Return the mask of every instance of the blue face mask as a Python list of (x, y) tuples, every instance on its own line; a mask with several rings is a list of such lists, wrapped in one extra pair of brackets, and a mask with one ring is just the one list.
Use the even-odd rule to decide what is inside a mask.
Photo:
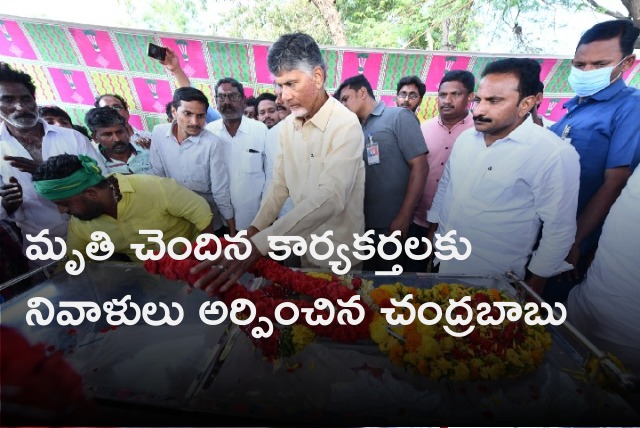
[(604, 89), (621, 76), (622, 71), (615, 79), (611, 80), (611, 74), (614, 68), (621, 64), (626, 59), (626, 55), (620, 62), (613, 66), (600, 68), (588, 71), (584, 71), (574, 67), (572, 67), (568, 82), (576, 94), (581, 97), (585, 97), (590, 96)]

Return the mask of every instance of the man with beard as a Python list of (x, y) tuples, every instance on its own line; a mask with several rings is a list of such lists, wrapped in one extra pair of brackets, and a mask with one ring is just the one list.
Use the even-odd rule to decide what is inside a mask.
[(109, 173), (133, 174), (144, 173), (150, 168), (149, 157), (149, 151), (138, 145), (130, 142), (128, 136), (124, 119), (114, 110), (108, 107), (100, 107), (89, 110), (85, 116), (85, 122), (90, 130), (93, 139), (99, 146), (99, 151), (103, 158), (106, 168)]
[[(456, 140), (463, 131), (473, 127), (473, 119), (468, 107), (474, 95), (475, 79), (470, 71), (454, 70), (444, 75), (439, 85), (438, 94), (438, 105), (439, 115), (427, 121), (421, 125), (421, 130), (425, 140), (428, 141), (429, 151), (427, 158), (429, 170), (423, 193), (414, 214), (413, 222), (410, 227), (409, 236), (418, 238), (427, 237), (429, 225), (426, 218), (427, 212), (431, 207), (434, 198), (446, 163)], [(424, 272), (427, 267), (423, 262), (411, 260), (407, 269)]]
[[(23, 237), (23, 249), (29, 245), (26, 234), (37, 235), (44, 229), (49, 229), (50, 237), (66, 238), (68, 215), (59, 213), (55, 205), (35, 193), (32, 183), (32, 174), (41, 163), (51, 157), (63, 153), (84, 154), (97, 159), (100, 169), (106, 171), (99, 155), (88, 141), (80, 134), (74, 130), (50, 125), (39, 118), (35, 97), (35, 86), (30, 75), (23, 72), (14, 70), (6, 63), (0, 63), (0, 135), (0, 218), (13, 221), (20, 227)], [(45, 262), (34, 262), (41, 264)]]
[[(174, 91), (172, 115), (175, 119), (173, 123), (160, 124), (155, 127), (153, 133), (153, 144), (150, 151), (151, 168), (149, 174), (164, 177), (174, 178), (178, 183), (190, 189), (206, 199), (210, 206), (213, 214), (213, 229), (220, 236), (226, 233), (236, 234), (236, 226), (230, 194), (229, 181), (222, 144), (219, 138), (204, 128), (208, 99), (201, 91), (190, 87), (183, 87)], [(222, 219), (226, 220), (226, 228), (223, 223)]]
[(123, 97), (117, 94), (104, 94), (97, 97), (93, 107), (110, 107), (115, 110), (124, 118), (130, 141), (131, 142), (148, 149), (151, 143), (151, 133), (147, 131), (135, 129), (129, 123), (130, 115), (127, 104)]
[(231, 78), (223, 78), (218, 81), (215, 87), (217, 104), (223, 119), (209, 124), (205, 127), (221, 140), (230, 183), (231, 200), (235, 213), (236, 226), (237, 230), (244, 230), (248, 229), (259, 209), (265, 184), (266, 158), (265, 148), (266, 144), (267, 127), (261, 122), (251, 119), (243, 115), (245, 100), (244, 89), (241, 83)]
[(256, 99), (256, 105), (255, 112), (257, 120), (263, 123), (270, 129), (281, 121), (276, 104), (277, 96), (266, 92), (259, 95)]
[(426, 85), (416, 76), (406, 76), (401, 78), (397, 85), (396, 106), (408, 109), (415, 114), (422, 102), (424, 95), (426, 92)]
[[(428, 220), (442, 237), (455, 229), (458, 254), (464, 254), (468, 250), (458, 237), (463, 237), (471, 241), (472, 251), (466, 260), (440, 260), (440, 274), (502, 275), (508, 271), (513, 271), (523, 277), (528, 266), (529, 275), (525, 278), (529, 285), (540, 291), (548, 278), (572, 267), (563, 261), (572, 245), (576, 227), (575, 217), (580, 173), (579, 160), (575, 149), (548, 130), (535, 124), (527, 118), (535, 102), (540, 66), (533, 60), (512, 58), (491, 63), (484, 69), (475, 99), (474, 118), (475, 130), (469, 129), (458, 138), (446, 165), (431, 209), (428, 213)], [(540, 232), (541, 238), (537, 249), (532, 251)]]
[(130, 244), (144, 244), (147, 250), (157, 250), (157, 246), (148, 241), (148, 235), (140, 235), (139, 230), (160, 230), (163, 234), (162, 240), (166, 244), (176, 237), (183, 237), (193, 242), (201, 232), (210, 232), (212, 214), (206, 201), (191, 191), (177, 184), (175, 180), (145, 175), (122, 175), (117, 173), (106, 178), (101, 173), (95, 160), (86, 156), (66, 155), (51, 157), (33, 173), (35, 191), (42, 197), (52, 202), (61, 213), (71, 215), (67, 240), (67, 251), (70, 256), (74, 249), (85, 255), (87, 245), (92, 242), (91, 235), (94, 231), (102, 231), (108, 234), (114, 246), (114, 254), (123, 255), (134, 261), (138, 261), (135, 250)]
[[(269, 251), (268, 236), (300, 236), (310, 242), (312, 233), (320, 236), (329, 231), (333, 232), (332, 241), (335, 247), (345, 244), (349, 249), (345, 254), (355, 267), (361, 262), (353, 256), (353, 233), (364, 233), (363, 203), (365, 175), (363, 158), (364, 137), (357, 117), (326, 92), (326, 65), (317, 43), (308, 35), (301, 33), (282, 35), (271, 47), (268, 54), (268, 65), (283, 100), (291, 110), (294, 117), (282, 121), (281, 149), (275, 162), (273, 183), (268, 190), (258, 213), (249, 229), (251, 253), (247, 259), (240, 260), (221, 258), (211, 262), (204, 262), (192, 269), (192, 273), (207, 272), (194, 285), (211, 294), (217, 287), (224, 293), (255, 262)], [(306, 253), (301, 265), (328, 267), (330, 261), (341, 261), (335, 252), (328, 260), (319, 260)], [(276, 221), (278, 214), (289, 195), (294, 203), (293, 209)], [(318, 251), (325, 252), (327, 248), (321, 245)]]

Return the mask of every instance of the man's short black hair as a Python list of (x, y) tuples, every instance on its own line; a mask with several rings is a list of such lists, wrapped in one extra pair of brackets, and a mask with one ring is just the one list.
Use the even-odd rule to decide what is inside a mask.
[(343, 81), (339, 87), (336, 92), (339, 98), (343, 89), (347, 87), (355, 91), (357, 91), (364, 87), (371, 98), (375, 98), (371, 85), (364, 75), (358, 74), (347, 79)]
[(83, 135), (88, 139), (91, 140), (91, 137), (86, 127), (83, 126), (78, 124), (72, 124), (72, 128)]
[(544, 91), (544, 83), (542, 81), (538, 81), (538, 83), (536, 87), (536, 94), (545, 92)]
[(99, 130), (97, 129), (119, 125), (126, 127), (126, 123), (123, 117), (115, 110), (109, 107), (97, 107), (88, 111), (85, 116), (85, 123), (93, 135)]
[(219, 86), (226, 83), (226, 84), (230, 84), (237, 89), (240, 94), (242, 98), (245, 98), (244, 89), (243, 85), (238, 81), (235, 79), (228, 77), (218, 80), (215, 86), (215, 92), (216, 96)]
[(100, 107), (99, 102), (105, 97), (112, 97), (118, 99), (126, 110), (128, 110), (128, 105), (124, 98), (121, 96), (117, 94), (102, 94), (95, 98), (94, 107)]
[(397, 85), (396, 94), (399, 93), (402, 87), (408, 85), (414, 85), (418, 88), (418, 92), (421, 98), (425, 96), (426, 90), (426, 85), (422, 82), (420, 78), (416, 76), (405, 76), (400, 79)]
[(171, 101), (167, 103), (165, 107), (165, 111), (168, 119), (170, 119), (172, 122), (173, 120), (173, 112), (172, 114), (173, 101)]
[(474, 92), (475, 88), (475, 79), (474, 75), (470, 72), (465, 70), (452, 70), (445, 74), (441, 80), (439, 86), (440, 87), (443, 83), (455, 81), (460, 82), (469, 93)]
[(528, 96), (534, 96), (538, 93), (537, 90), (540, 79), (540, 75), (541, 69), (540, 65), (537, 61), (527, 58), (508, 58), (493, 62), (487, 65), (482, 73), (482, 77), (492, 74), (511, 74), (517, 77), (519, 81), (518, 89), (520, 96), (519, 101)]
[(250, 97), (246, 97), (244, 102), (245, 108), (248, 107), (257, 107), (257, 101), (256, 97), (252, 96), (248, 96)]
[(592, 27), (583, 34), (578, 43), (576, 49), (582, 45), (591, 43), (596, 41), (609, 40), (619, 37), (620, 43), (620, 50), (625, 57), (633, 53), (635, 43), (640, 33), (640, 28), (634, 25), (632, 21), (621, 19), (619, 20), (612, 20), (599, 23)]
[[(66, 154), (62, 154), (49, 158), (38, 167), (32, 174), (32, 180), (35, 181), (58, 179), (67, 177), (84, 167), (76, 155)], [(107, 184), (106, 177), (101, 182), (96, 185), (98, 187), (103, 187)]]
[(256, 117), (258, 114), (258, 107), (261, 101), (267, 100), (271, 101), (275, 103), (277, 99), (277, 97), (275, 94), (267, 92), (263, 92), (265, 93), (261, 93), (256, 99), (255, 110)]
[(0, 62), (0, 83), (16, 83), (23, 84), (27, 89), (30, 94), (35, 98), (35, 94), (36, 88), (30, 75), (22, 71), (13, 69), (9, 64), (4, 62)]
[(59, 117), (67, 119), (72, 124), (72, 119), (66, 111), (61, 108), (57, 106), (38, 106), (38, 113), (40, 117), (50, 116), (55, 117)]
[(177, 110), (180, 106), (182, 101), (188, 102), (193, 101), (197, 101), (203, 103), (205, 107), (205, 111), (209, 107), (209, 103), (208, 99), (205, 94), (201, 91), (195, 88), (191, 87), (180, 87), (174, 92), (173, 97), (172, 106)]

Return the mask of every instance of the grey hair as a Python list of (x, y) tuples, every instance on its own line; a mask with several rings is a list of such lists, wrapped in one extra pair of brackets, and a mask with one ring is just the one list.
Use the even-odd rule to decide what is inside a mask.
[(312, 37), (303, 33), (293, 33), (281, 36), (270, 48), (268, 54), (268, 67), (270, 72), (276, 76), (285, 71), (299, 70), (303, 71), (311, 76), (315, 67), (321, 67), (326, 81), (326, 65), (318, 45)]

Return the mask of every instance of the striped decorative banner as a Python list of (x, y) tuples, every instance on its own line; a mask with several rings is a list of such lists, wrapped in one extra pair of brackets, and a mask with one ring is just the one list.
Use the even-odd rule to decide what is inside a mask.
[[(0, 60), (30, 74), (36, 83), (38, 104), (56, 104), (68, 111), (76, 123), (81, 123), (87, 110), (91, 108), (97, 94), (118, 93), (129, 103), (132, 125), (148, 129), (166, 121), (164, 110), (166, 103), (171, 100), (175, 82), (159, 63), (147, 56), (148, 42), (170, 47), (177, 53), (182, 67), (194, 86), (204, 92), (215, 106), (213, 85), (222, 77), (233, 77), (244, 84), (246, 96), (273, 90), (273, 77), (266, 66), (269, 43), (171, 34), (161, 34), (147, 31), (101, 28), (71, 24), (0, 16)], [(437, 52), (410, 50), (382, 50), (323, 47), (322, 53), (327, 65), (326, 88), (331, 94), (344, 79), (362, 72), (370, 82), (377, 98), (393, 105), (397, 82), (404, 76), (417, 74), (425, 83), (428, 90), (417, 116), (423, 121), (437, 114), (437, 88), (444, 74), (452, 70), (468, 70), (478, 77), (487, 64), (505, 56), (459, 52)], [(567, 80), (571, 67), (571, 59), (567, 57), (537, 56), (542, 69), (541, 78), (545, 84), (545, 97), (540, 110), (548, 119), (557, 120), (563, 113), (562, 104), (573, 96)], [(624, 76), (629, 85), (640, 88), (640, 60)]]

